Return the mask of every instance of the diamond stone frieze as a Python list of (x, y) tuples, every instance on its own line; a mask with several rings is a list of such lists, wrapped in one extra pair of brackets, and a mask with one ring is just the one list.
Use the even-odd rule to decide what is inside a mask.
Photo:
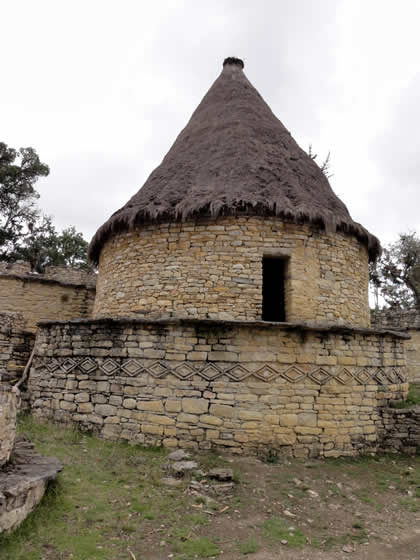
[(378, 384), (382, 385), (386, 385), (388, 382), (388, 380), (383, 368), (378, 368), (374, 376), (374, 378), (377, 382)]
[(372, 376), (372, 372), (371, 372), (365, 368), (356, 373), (356, 378), (359, 383), (363, 385), (368, 384)]
[(162, 362), (157, 361), (147, 368), (146, 369), (147, 372), (154, 377), (158, 378), (163, 376), (170, 371), (168, 369)]
[(286, 371), (282, 373), (282, 377), (292, 383), (296, 383), (305, 378), (306, 376), (305, 372), (301, 370), (298, 367), (294, 366), (290, 366)]
[(394, 384), (400, 383), (399, 382), (398, 376), (397, 378), (394, 368), (387, 368), (384, 372), (385, 375), (389, 383)]
[(353, 373), (348, 369), (350, 368), (344, 368), (339, 371), (339, 372), (335, 377), (336, 380), (343, 385), (352, 383), (355, 379)]
[(69, 373), (74, 370), (77, 366), (78, 365), (77, 361), (74, 360), (70, 358), (66, 358), (61, 364), (61, 369), (64, 370), (65, 373)]
[(99, 365), (99, 369), (107, 375), (112, 375), (116, 373), (118, 371), (120, 367), (118, 363), (115, 360), (108, 358), (103, 363)]
[(53, 358), (49, 360), (47, 360), (46, 364), (45, 364), (48, 371), (52, 373), (56, 371), (59, 367), (60, 369), (60, 363), (57, 359)]
[(124, 362), (121, 366), (121, 370), (129, 376), (134, 376), (141, 372), (144, 368), (138, 361), (133, 359), (129, 359), (129, 360)]
[(239, 381), (244, 379), (250, 375), (250, 373), (246, 368), (241, 365), (236, 365), (230, 368), (225, 372), (228, 377), (236, 381)]
[(254, 373), (246, 364), (238, 363), (223, 367), (219, 364), (211, 362), (167, 362), (163, 360), (158, 360), (147, 366), (142, 359), (128, 359), (118, 360), (111, 358), (106, 358), (102, 363), (101, 359), (87, 356), (82, 358), (60, 357), (46, 357), (41, 360), (43, 365), (51, 375), (58, 370), (69, 374), (76, 368), (83, 373), (90, 374), (99, 369), (109, 376), (120, 372), (132, 377), (145, 372), (156, 378), (161, 378), (171, 373), (181, 380), (186, 380), (195, 375), (210, 382), (225, 374), (232, 382), (239, 382), (251, 376), (266, 382), (270, 382), (280, 377), (283, 382), (297, 383), (306, 378), (319, 385), (323, 385), (332, 380), (344, 385), (356, 382), (363, 385), (374, 383), (381, 385), (397, 384), (406, 382), (406, 372), (404, 367), (347, 367), (313, 366), (311, 370), (303, 369), (294, 364), (284, 369), (277, 369), (278, 364), (264, 364)]
[(393, 368), (395, 375), (398, 379), (399, 381), (397, 382), (401, 383), (405, 383), (406, 381), (406, 373), (404, 369), (405, 368)]
[(254, 376), (264, 381), (269, 381), (273, 380), (281, 374), (275, 369), (269, 365), (266, 364), (259, 369), (254, 373)]
[(190, 365), (187, 363), (181, 363), (172, 370), (172, 373), (178, 377), (182, 379), (186, 379), (192, 376), (196, 373), (197, 373), (195, 369)]
[(224, 373), (221, 369), (211, 362), (210, 364), (206, 365), (199, 373), (199, 375), (205, 379), (210, 381), (215, 379), (220, 376)]
[(94, 360), (89, 357), (82, 360), (79, 365), (79, 369), (84, 373), (88, 374), (91, 373), (98, 368), (97, 364)]
[(331, 374), (323, 368), (321, 367), (320, 367), (310, 372), (308, 376), (311, 380), (320, 385), (324, 384), (331, 378)]

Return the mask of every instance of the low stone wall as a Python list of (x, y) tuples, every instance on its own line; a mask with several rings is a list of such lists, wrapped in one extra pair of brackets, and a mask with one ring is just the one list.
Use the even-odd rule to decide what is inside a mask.
[(378, 432), (380, 447), (382, 451), (400, 452), (412, 454), (420, 453), (420, 406), (404, 409), (398, 409), (386, 407), (382, 409), (378, 421)]
[(4, 382), (13, 382), (19, 379), (29, 358), (35, 339), (34, 333), (25, 330), (25, 321), (22, 315), (18, 313), (0, 313), (0, 379)]
[(15, 442), (16, 432), (16, 417), (17, 409), (18, 391), (9, 385), (0, 382), (0, 468), (8, 461)]
[(24, 316), (26, 330), (36, 331), (36, 325), (38, 321), (52, 319), (71, 319), (81, 317), (89, 317), (92, 311), (96, 292), (95, 288), (96, 276), (90, 273), (75, 269), (56, 267), (47, 268), (45, 274), (32, 274), (28, 263), (8, 263), (0, 262), (0, 310), (7, 312), (19, 312)]
[(410, 336), (405, 345), (407, 368), (407, 377), (409, 382), (413, 382), (420, 383), (420, 312), (415, 309), (403, 310), (386, 309), (382, 310), (372, 310), (371, 314), (372, 328), (384, 328), (404, 332)]
[(369, 330), (341, 328), (310, 328), (303, 325), (194, 320), (99, 320), (45, 323), (40, 325), (35, 356), (28, 385), (33, 415), (63, 422), (74, 422), (107, 438), (128, 440), (144, 444), (197, 448), (226, 447), (237, 453), (255, 451), (260, 447), (280, 449), (297, 457), (351, 455), (362, 449), (376, 447), (378, 410), (389, 401), (405, 397), (409, 386), (405, 382), (404, 335)]

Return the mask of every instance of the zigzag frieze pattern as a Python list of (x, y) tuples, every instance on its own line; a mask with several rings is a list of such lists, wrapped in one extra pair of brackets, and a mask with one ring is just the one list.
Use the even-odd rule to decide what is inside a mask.
[(319, 385), (323, 385), (331, 380), (343, 385), (359, 384), (364, 385), (375, 383), (379, 385), (398, 384), (406, 382), (405, 368), (399, 367), (360, 367), (316, 366), (306, 369), (293, 365), (283, 367), (277, 364), (266, 364), (252, 369), (243, 364), (176, 362), (160, 360), (146, 362), (138, 359), (117, 359), (113, 358), (97, 359), (89, 357), (79, 358), (44, 358), (43, 363), (44, 367), (51, 373), (61, 373), (68, 374), (77, 372), (89, 375), (99, 372), (107, 376), (122, 376), (135, 377), (143, 374), (147, 374), (155, 378), (162, 378), (170, 374), (181, 380), (186, 380), (196, 376), (208, 381), (213, 381), (223, 376), (237, 382), (253, 377), (266, 382), (271, 382), (279, 378), (286, 382), (293, 383), (300, 383), (306, 378)]

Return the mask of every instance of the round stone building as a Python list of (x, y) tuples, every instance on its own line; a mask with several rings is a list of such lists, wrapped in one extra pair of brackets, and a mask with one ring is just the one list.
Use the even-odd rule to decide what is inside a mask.
[(379, 241), (359, 224), (353, 221), (346, 207), (333, 192), (326, 177), (310, 156), (301, 149), (245, 76), (241, 59), (227, 58), (223, 70), (202, 101), (162, 162), (139, 191), (99, 229), (90, 245), (90, 258), (100, 266), (94, 315), (204, 318), (347, 324), (357, 326), (369, 326), (368, 283), (368, 260), (377, 257)]
[(162, 162), (139, 191), (98, 230), (90, 245), (90, 258), (99, 268), (93, 319), (43, 322), (39, 327), (29, 389), (33, 414), (63, 422), (75, 422), (106, 437), (147, 444), (198, 449), (228, 448), (237, 453), (273, 449), (299, 457), (345, 455), (380, 448), (384, 425), (381, 410), (389, 401), (405, 397), (407, 390), (403, 334), (369, 329), (368, 262), (380, 252), (379, 241), (352, 218), (317, 165), (297, 144), (247, 79), (241, 61), (231, 57)]

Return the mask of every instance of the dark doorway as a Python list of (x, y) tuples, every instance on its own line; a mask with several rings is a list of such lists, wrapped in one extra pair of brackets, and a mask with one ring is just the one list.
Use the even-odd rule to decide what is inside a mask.
[(262, 319), (265, 321), (285, 322), (285, 276), (286, 260), (281, 258), (263, 257), (262, 269), (263, 271), (263, 279), (262, 294), (263, 298), (262, 311)]

